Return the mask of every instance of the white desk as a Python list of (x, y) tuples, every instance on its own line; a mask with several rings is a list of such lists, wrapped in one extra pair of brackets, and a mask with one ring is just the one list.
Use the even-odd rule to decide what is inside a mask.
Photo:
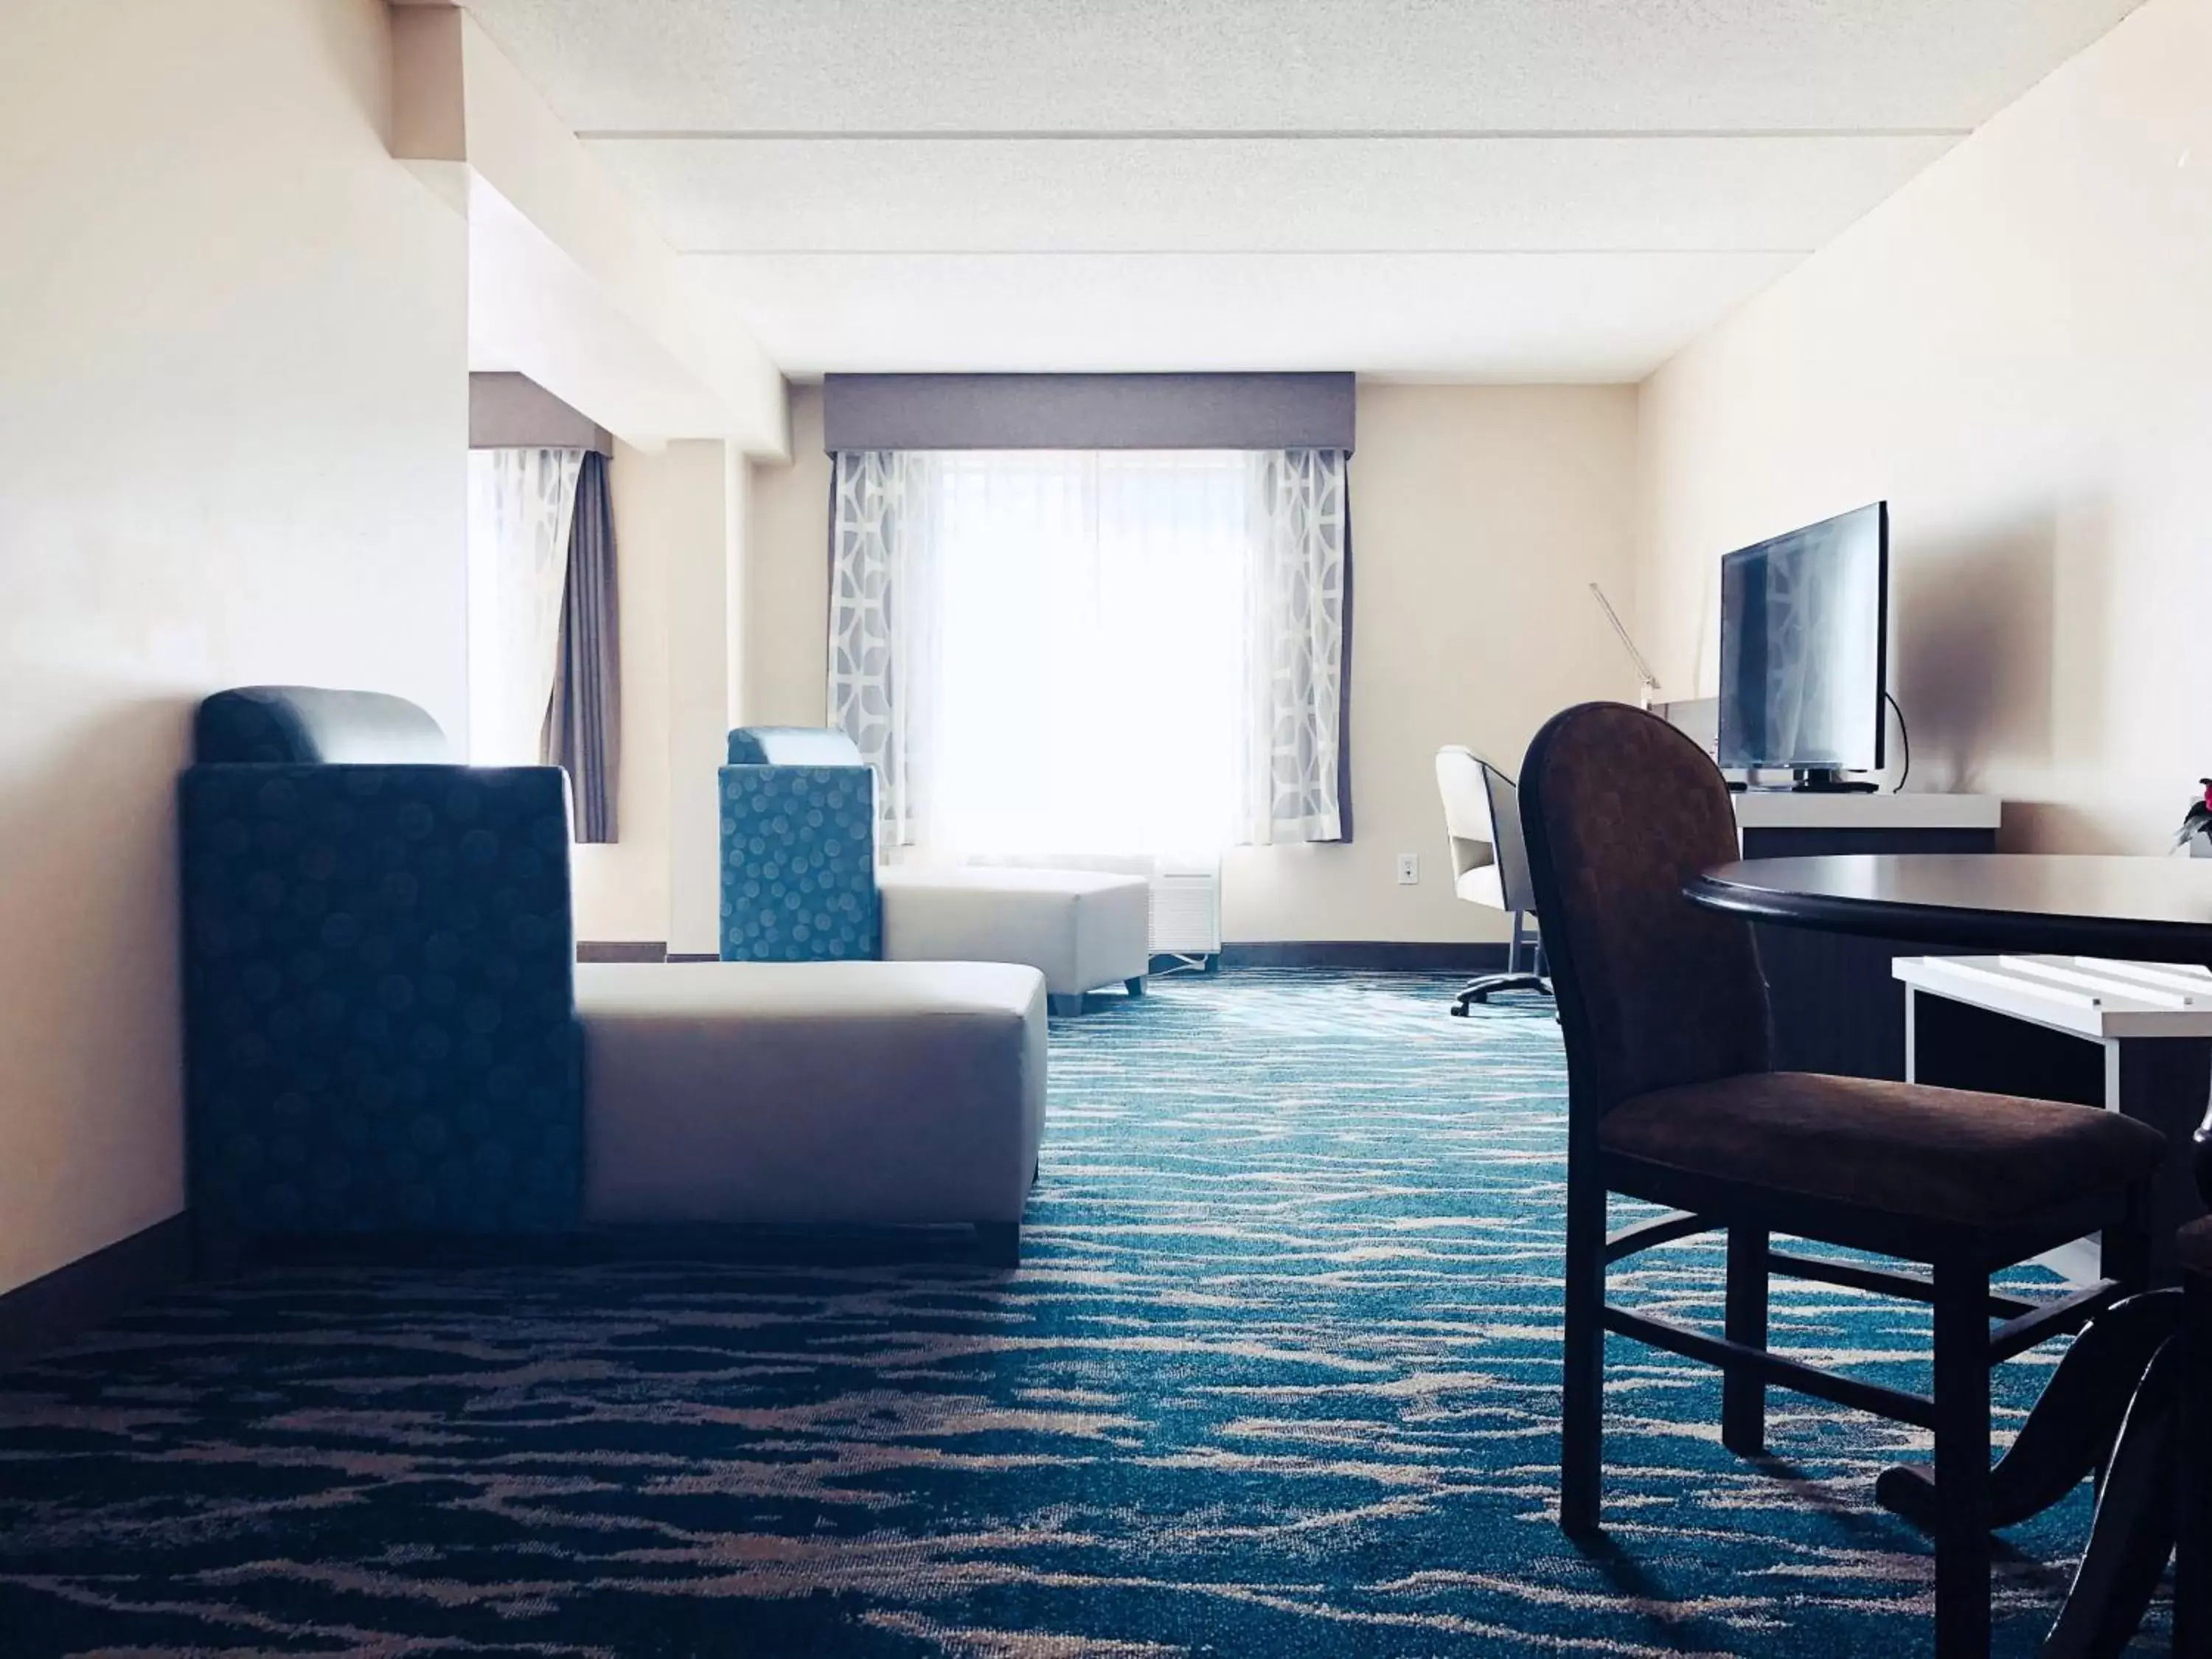
[(1991, 796), (1928, 793), (1857, 793), (1748, 790), (1731, 794), (1739, 830), (1792, 829), (1881, 831), (1942, 830), (1996, 830), (2000, 824), (2002, 801)]

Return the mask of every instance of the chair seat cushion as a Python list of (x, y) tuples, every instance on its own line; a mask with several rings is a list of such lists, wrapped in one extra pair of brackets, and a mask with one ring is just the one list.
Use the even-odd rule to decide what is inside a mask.
[(1598, 1139), (1605, 1151), (1692, 1174), (1946, 1224), (1998, 1228), (2148, 1177), (2164, 1154), (2165, 1137), (2141, 1122), (2099, 1109), (1897, 1082), (1799, 1073), (1744, 1074), (1633, 1097), (1601, 1121)]

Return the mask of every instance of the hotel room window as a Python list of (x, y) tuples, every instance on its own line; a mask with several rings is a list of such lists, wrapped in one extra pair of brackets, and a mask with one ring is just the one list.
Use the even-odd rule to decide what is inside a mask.
[(1211, 854), (1237, 842), (1343, 838), (1339, 768), (1346, 556), (1340, 452), (1122, 451), (850, 452), (838, 455), (831, 669), (832, 718), (851, 732), (883, 775), (887, 839), (932, 858), (1060, 854)]

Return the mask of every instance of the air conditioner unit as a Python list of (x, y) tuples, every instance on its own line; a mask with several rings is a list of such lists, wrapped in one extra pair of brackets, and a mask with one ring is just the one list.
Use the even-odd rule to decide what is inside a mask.
[(1191, 957), (1218, 955), (1222, 948), (1219, 860), (1204, 861), (1153, 860), (1151, 873), (1150, 948), (1153, 954)]
[(1000, 866), (1087, 870), (1144, 875), (1150, 882), (1149, 943), (1152, 955), (1192, 957), (1217, 956), (1222, 950), (1219, 860), (1136, 854), (1002, 854), (975, 857), (970, 862)]

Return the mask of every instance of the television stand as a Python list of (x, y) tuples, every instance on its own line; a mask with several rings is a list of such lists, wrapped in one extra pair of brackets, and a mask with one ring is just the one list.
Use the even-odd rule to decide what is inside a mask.
[(1789, 787), (1791, 793), (1878, 793), (1878, 781), (1844, 778), (1838, 768), (1793, 768), (1794, 782)]

